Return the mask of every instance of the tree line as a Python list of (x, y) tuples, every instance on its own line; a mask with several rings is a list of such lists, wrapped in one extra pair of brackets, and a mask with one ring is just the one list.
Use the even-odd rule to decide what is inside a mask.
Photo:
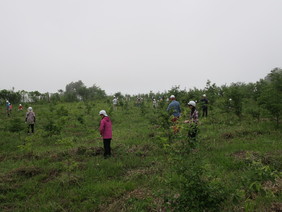
[(66, 85), (65, 91), (61, 89), (54, 93), (45, 92), (47, 93), (41, 93), (38, 91), (30, 91), (30, 92), (23, 90), (19, 91), (9, 90), (3, 89), (5, 90), (0, 90), (0, 102), (4, 102), (7, 100), (14, 104), (26, 102), (40, 103), (55, 102), (69, 102), (84, 101), (97, 100), (102, 99), (106, 97), (106, 92), (99, 87), (95, 85), (90, 87), (86, 87), (83, 82), (80, 80), (76, 82), (72, 82)]
[[(245, 83), (239, 82), (228, 85), (217, 86), (216, 84), (208, 80), (204, 89), (199, 89), (195, 88), (188, 90), (181, 90), (179, 86), (173, 86), (170, 90), (163, 92), (143, 94), (137, 95), (150, 102), (153, 98), (163, 100), (172, 94), (184, 105), (186, 105), (190, 99), (196, 101), (205, 93), (209, 100), (209, 106), (210, 110), (217, 108), (221, 109), (221, 111), (234, 114), (240, 118), (244, 111), (259, 120), (266, 111), (275, 120), (278, 127), (281, 118), (282, 108), (282, 68), (274, 68), (265, 78), (253, 83)], [(55, 93), (41, 93), (37, 91), (33, 91), (29, 92), (24, 90), (20, 91), (8, 90), (0, 90), (0, 101), (2, 103), (8, 100), (13, 104), (28, 102), (40, 103), (55, 102), (66, 102), (89, 101), (94, 101), (104, 99), (108, 97), (105, 91), (95, 84), (90, 87), (86, 87), (80, 79), (79, 81), (70, 83), (66, 85), (65, 90), (60, 89)], [(120, 103), (137, 97), (136, 95), (132, 96), (128, 95), (122, 95), (120, 91), (114, 95), (119, 98)]]

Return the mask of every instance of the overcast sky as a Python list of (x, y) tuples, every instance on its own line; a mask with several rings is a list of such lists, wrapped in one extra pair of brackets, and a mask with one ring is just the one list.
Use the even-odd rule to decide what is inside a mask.
[(45, 92), (55, 92), (59, 89), (64, 89), (68, 83), (80, 80), (88, 87), (95, 84), (110, 94), (120, 91), (124, 94), (133, 94), (163, 91), (168, 90), (177, 85), (182, 89), (189, 89), (195, 87), (200, 89), (204, 88), (208, 79), (219, 86), (236, 82), (255, 82), (264, 77), (275, 67), (282, 67), (282, 0), (98, 0), (0, 0), (0, 89), (9, 89)]

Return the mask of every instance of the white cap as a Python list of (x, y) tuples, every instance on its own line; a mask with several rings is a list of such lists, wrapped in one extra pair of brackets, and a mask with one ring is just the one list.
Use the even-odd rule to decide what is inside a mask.
[(99, 115), (101, 115), (108, 116), (105, 110), (101, 110), (99, 113)]
[(28, 107), (28, 111), (32, 111), (32, 107)]
[(195, 108), (196, 104), (195, 101), (189, 101), (188, 105), (194, 106)]
[(203, 94), (203, 97), (206, 97), (206, 94)]
[(176, 97), (173, 95), (170, 96), (171, 100), (172, 99)]

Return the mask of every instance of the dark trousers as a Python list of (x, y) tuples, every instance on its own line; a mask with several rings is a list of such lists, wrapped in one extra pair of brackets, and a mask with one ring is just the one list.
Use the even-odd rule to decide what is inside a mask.
[(203, 110), (202, 118), (203, 117), (207, 117), (208, 113), (208, 108), (207, 107), (203, 107), (202, 111)]
[(195, 139), (197, 137), (199, 130), (197, 124), (191, 124), (189, 127), (188, 134), (188, 138), (191, 139)]
[(30, 129), (31, 127), (31, 132), (34, 133), (34, 124), (28, 124), (28, 133), (30, 133)]
[(104, 147), (104, 157), (112, 156), (111, 155), (111, 149), (110, 145), (111, 143), (111, 139), (103, 139)]

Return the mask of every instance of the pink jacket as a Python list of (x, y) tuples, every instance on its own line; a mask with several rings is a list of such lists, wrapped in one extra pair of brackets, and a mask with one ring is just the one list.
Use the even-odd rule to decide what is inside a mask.
[(100, 125), (99, 129), (100, 133), (104, 140), (105, 139), (111, 139), (112, 137), (112, 124), (110, 118), (107, 116), (106, 116), (100, 121)]

